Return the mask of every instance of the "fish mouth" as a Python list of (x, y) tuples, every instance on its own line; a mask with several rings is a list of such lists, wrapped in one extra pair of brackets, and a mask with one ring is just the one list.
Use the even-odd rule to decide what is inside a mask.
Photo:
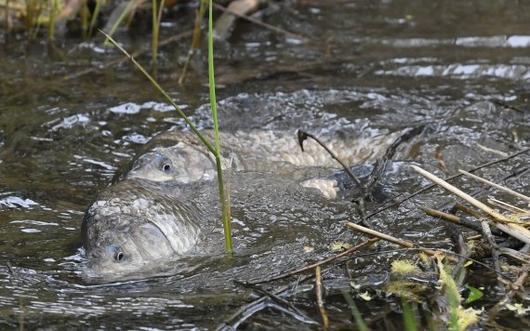
[(82, 268), (82, 279), (84, 283), (91, 285), (116, 284), (128, 283), (132, 281), (146, 281), (153, 278), (170, 276), (175, 275), (175, 272), (160, 270), (153, 270), (154, 265), (150, 266), (145, 265), (147, 271), (137, 270), (128, 272), (106, 271), (99, 270), (100, 268), (88, 265), (87, 265)]
[(148, 281), (155, 279), (179, 276), (183, 278), (187, 275), (193, 274), (205, 264), (202, 261), (204, 257), (192, 256), (183, 259), (163, 260), (145, 262), (142, 265), (130, 270), (119, 270), (106, 268), (100, 264), (87, 261), (81, 267), (81, 278), (83, 282), (88, 285), (116, 285), (125, 284)]

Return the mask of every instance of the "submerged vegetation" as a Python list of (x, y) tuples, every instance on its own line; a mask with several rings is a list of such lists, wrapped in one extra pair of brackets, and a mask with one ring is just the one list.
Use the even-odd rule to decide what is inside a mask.
[[(424, 132), (425, 125), (408, 131), (395, 140), (375, 165), (367, 180), (361, 181), (350, 172), (350, 166), (331, 153), (330, 157), (340, 163), (359, 188), (351, 205), (356, 212), (343, 226), (363, 237), (364, 241), (344, 243), (338, 237), (336, 245), (330, 248), (326, 258), (308, 263), (286, 272), (266, 276), (252, 282), (237, 282), (239, 286), (261, 297), (241, 307), (219, 325), (220, 329), (234, 329), (263, 309), (275, 309), (309, 325), (319, 322), (324, 329), (333, 328), (340, 318), (347, 318), (360, 330), (402, 327), (406, 330), (465, 330), (475, 325), (486, 328), (498, 328), (497, 318), (508, 311), (526, 323), (529, 309), (526, 289), (530, 266), (529, 196), (470, 173), (507, 162), (530, 151), (523, 150), (459, 173), (444, 180), (414, 165), (407, 169), (417, 172), (416, 183), (420, 181), (420, 175), (433, 183), (407, 196), (394, 196), (393, 200), (377, 204), (374, 197), (388, 164), (392, 161), (398, 147)], [(188, 1), (195, 10), (189, 52), (178, 76), (178, 82), (184, 85), (189, 64), (200, 49), (204, 17), (207, 13), (207, 54), (209, 99), (215, 139), (210, 141), (178, 105), (174, 98), (158, 82), (155, 74), (150, 74), (113, 36), (121, 26), (134, 23), (134, 15), (141, 12), (150, 14), (150, 41), (151, 61), (155, 73), (159, 55), (161, 24), (166, 10), (180, 2), (167, 0), (131, 0), (120, 3), (109, 0), (0, 0), (0, 18), (6, 34), (23, 33), (30, 40), (44, 37), (56, 43), (59, 30), (69, 21), (78, 26), (82, 38), (97, 38), (99, 29), (105, 37), (103, 44), (112, 45), (121, 51), (175, 110), (215, 158), (226, 253), (233, 253), (229, 186), (223, 180), (219, 116), (217, 106), (214, 54), (214, 36), (225, 36), (235, 22), (218, 20), (217, 34), (214, 25), (214, 11), (217, 7), (213, 0)], [(448, 222), (452, 238), (441, 238), (436, 244), (426, 245), (422, 240), (412, 241), (384, 233), (371, 223), (371, 218), (397, 207), (438, 186), (450, 192), (443, 197), (451, 202), (436, 206), (419, 206), (425, 223), (435, 220)], [(383, 285), (372, 283), (358, 283), (356, 274), (349, 266), (354, 261), (386, 256), (388, 276)], [(308, 316), (292, 302), (299, 284), (312, 279), (315, 293), (311, 300), (313, 316)], [(448, 182), (463, 177), (486, 185), (469, 195)], [(327, 281), (336, 276), (332, 271), (338, 270), (349, 278), (349, 286), (325, 291)], [(519, 206), (497, 198), (483, 197), (494, 189), (522, 202)], [(309, 137), (318, 141), (316, 136), (298, 130), (301, 148), (304, 139)], [(292, 74), (298, 68), (281, 68), (272, 74)], [(256, 21), (247, 15), (251, 10), (246, 7), (232, 17), (241, 16)], [(271, 30), (287, 35), (293, 34), (270, 25)], [(334, 313), (348, 311), (347, 317)]]

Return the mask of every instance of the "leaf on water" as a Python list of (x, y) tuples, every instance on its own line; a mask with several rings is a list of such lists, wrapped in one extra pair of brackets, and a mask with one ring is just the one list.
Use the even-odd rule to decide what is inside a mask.
[(484, 294), (483, 293), (482, 291), (477, 288), (467, 285), (466, 286), (466, 287), (469, 291), (469, 293), (465, 301), (466, 304), (469, 304), (478, 300), (482, 298)]

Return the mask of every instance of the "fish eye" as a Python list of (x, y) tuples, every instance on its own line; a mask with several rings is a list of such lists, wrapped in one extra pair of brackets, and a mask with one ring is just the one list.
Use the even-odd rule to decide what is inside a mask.
[(114, 257), (117, 262), (121, 262), (124, 258), (124, 253), (121, 251), (117, 251), (114, 256)]
[(162, 167), (163, 171), (167, 173), (171, 171), (172, 168), (170, 164), (169, 163), (165, 163)]

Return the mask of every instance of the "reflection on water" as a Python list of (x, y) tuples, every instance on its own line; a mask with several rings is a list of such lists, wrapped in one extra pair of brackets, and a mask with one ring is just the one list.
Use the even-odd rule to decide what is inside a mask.
[(493, 36), (481, 37), (475, 36), (463, 37), (459, 37), (451, 39), (419, 38), (410, 38), (404, 39), (400, 38), (394, 39), (376, 39), (366, 38), (362, 41), (369, 43), (380, 43), (384, 45), (399, 48), (443, 47), (446, 46), (474, 47), (508, 48), (525, 48), (530, 47), (530, 36), (522, 35), (509, 36), (507, 35), (502, 35), (500, 36)]
[(392, 70), (379, 70), (374, 73), (378, 75), (391, 75), (417, 77), (447, 77), (463, 79), (482, 78), (498, 78), (514, 80), (530, 80), (530, 66), (520, 65), (503, 65), (475, 64), (449, 64), (447, 65), (422, 65), (402, 66)]
[[(530, 6), (522, 1), (309, 1), (288, 4), (274, 15), (265, 18), (267, 22), (308, 37), (304, 43), (246, 23), (239, 26), (229, 44), (217, 45), (216, 64), (224, 87), (219, 90), (222, 125), (229, 131), (237, 128), (291, 130), (301, 127), (320, 133), (342, 135), (346, 132), (370, 141), (423, 123), (429, 127), (422, 136), (399, 150), (392, 174), (386, 179), (393, 192), (410, 192), (426, 182), (406, 169), (411, 160), (441, 176), (475, 165), (527, 146), (530, 133), (527, 105), (530, 58), (528, 54)], [(284, 238), (289, 229), (273, 234), (265, 224), (250, 228), (241, 214), (235, 227), (248, 233), (247, 249), (232, 261), (218, 256), (194, 259), (194, 270), (181, 270), (171, 277), (88, 287), (79, 275), (80, 222), (85, 209), (95, 196), (152, 136), (171, 127), (184, 128), (183, 122), (127, 64), (100, 69), (119, 55), (96, 44), (67, 39), (61, 50), (67, 55), (60, 56), (37, 42), (30, 46), (14, 40), (0, 57), (0, 278), (0, 328), (17, 328), (22, 324), (31, 329), (44, 324), (56, 329), (83, 326), (94, 328), (212, 328), (249, 298), (249, 293), (231, 283), (232, 278), (256, 279), (312, 261), (316, 256), (300, 252), (301, 247), (318, 244), (319, 233), (298, 227), (300, 241), (273, 246), (268, 236)], [(187, 87), (177, 87), (176, 78), (181, 71), (174, 58), (187, 52), (189, 40), (162, 48), (158, 79), (200, 127), (210, 127), (204, 74), (191, 72)], [(435, 242), (447, 237), (447, 230), (441, 222), (424, 223), (416, 210), (419, 205), (437, 205), (445, 200), (441, 192), (433, 192), (378, 216), (373, 221), (381, 230), (422, 243)], [(356, 275), (384, 279), (389, 257), (358, 258), (352, 272)], [(481, 174), (494, 180), (529, 162), (527, 155), (485, 171)], [(192, 10), (176, 24), (163, 24), (162, 37), (175, 34), (176, 29), (192, 25)], [(268, 311), (266, 317), (295, 330), (304, 325)], [(528, 176), (506, 184), (525, 193), (530, 190)], [(148, 41), (121, 34), (119, 38), (131, 49)], [(352, 328), (348, 310), (334, 322), (338, 328)], [(341, 270), (330, 288), (350, 285)], [(74, 75), (91, 67), (92, 72), (64, 82), (63, 75)], [(343, 227), (339, 222), (323, 235), (342, 233)]]

